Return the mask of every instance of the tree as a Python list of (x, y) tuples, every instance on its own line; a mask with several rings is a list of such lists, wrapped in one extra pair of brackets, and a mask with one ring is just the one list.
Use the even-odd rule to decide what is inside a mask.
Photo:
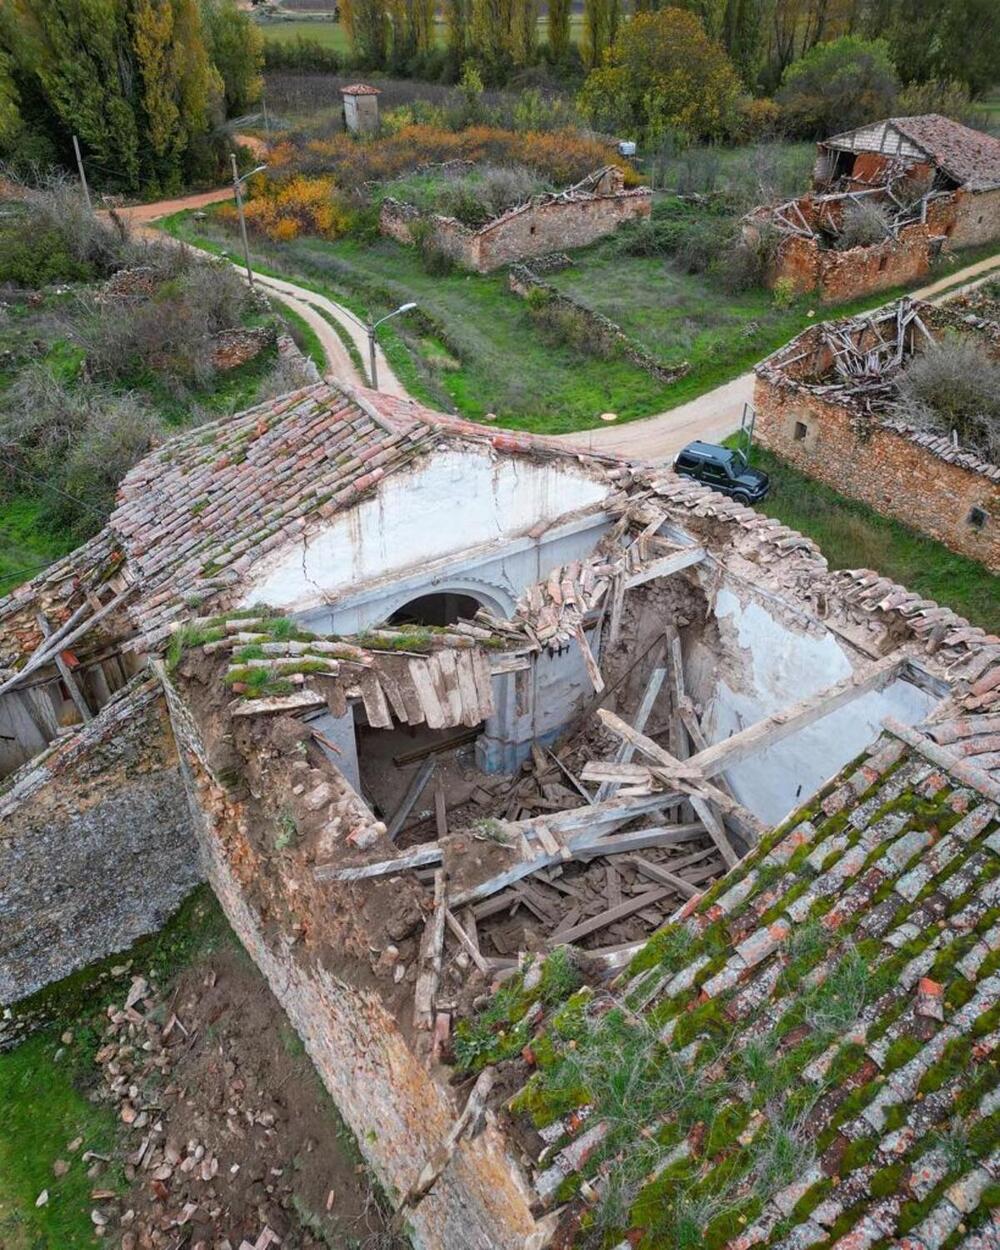
[(723, 137), (735, 123), (741, 88), (737, 74), (721, 46), (707, 37), (698, 19), (692, 13), (671, 6), (656, 13), (639, 13), (621, 29), (602, 66), (589, 73), (579, 98), (580, 110), (599, 127), (654, 137), (675, 129), (699, 138)]
[(581, 46), (581, 53), (584, 65), (589, 69), (601, 65), (606, 50), (615, 42), (620, 22), (620, 7), (619, 0), (584, 0), (583, 27), (583, 40)]
[(246, 14), (237, 9), (235, 0), (209, 0), (204, 9), (207, 40), (211, 58), (223, 81), (226, 111), (231, 116), (242, 114), (259, 101), (263, 88), (263, 38), (259, 28)]
[(547, 36), (550, 58), (557, 64), (566, 61), (570, 46), (570, 20), (571, 0), (549, 0), (547, 19)]
[(752, 91), (760, 73), (764, 41), (765, 12), (764, 0), (727, 0), (722, 42), (745, 86)]
[(536, 60), (537, 46), (538, 12), (538, 0), (513, 0), (512, 45), (512, 58), (515, 65), (521, 67), (532, 64)]
[(857, 36), (845, 36), (830, 42), (817, 45), (786, 69), (776, 97), (789, 130), (804, 137), (820, 137), (848, 130), (867, 122), (892, 114), (898, 88), (898, 82), (886, 42), (882, 40), (869, 41)]
[(139, 186), (139, 129), (132, 101), (132, 69), (124, 0), (29, 0), (15, 0), (18, 20), (24, 37), (22, 49), (58, 128), (63, 147), (71, 134), (77, 133), (101, 172), (131, 188)]
[(20, 131), (22, 126), (19, 104), (19, 93), (10, 71), (10, 58), (0, 51), (0, 150), (6, 150)]
[(370, 68), (385, 68), (388, 48), (388, 18), (385, 0), (341, 0), (341, 19), (352, 45), (353, 52), (363, 66)]
[(460, 66), (465, 60), (468, 48), (469, 6), (469, 0), (445, 0), (444, 13), (446, 32), (446, 44), (450, 61), (454, 67)]
[(486, 79), (493, 83), (502, 82), (506, 77), (512, 63), (512, 50), (513, 0), (472, 0), (470, 40), (472, 53), (482, 67)]

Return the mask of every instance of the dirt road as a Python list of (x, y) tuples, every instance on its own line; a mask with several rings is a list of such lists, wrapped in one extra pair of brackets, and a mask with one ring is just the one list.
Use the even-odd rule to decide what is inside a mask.
[[(755, 376), (752, 370), (691, 401), (657, 415), (620, 425), (609, 424), (604, 428), (558, 436), (567, 443), (637, 459), (656, 461), (670, 459), (694, 438), (715, 443), (738, 429), (744, 404), (752, 402)], [(993, 271), (1000, 270), (1000, 253), (969, 266), (912, 293), (913, 298), (943, 301), (988, 278)]]
[[(319, 339), (327, 358), (327, 375), (353, 385), (367, 386), (368, 343), (366, 330), (348, 310), (326, 297), (291, 282), (254, 271), (255, 282), (305, 320)], [(148, 228), (157, 220), (183, 210), (193, 210), (230, 199), (233, 193), (230, 187), (187, 197), (119, 209), (120, 215), (141, 232), (149, 229), (150, 236), (162, 240), (165, 236)], [(382, 391), (405, 398), (408, 394), (393, 371), (381, 347), (377, 346), (376, 353), (379, 387)], [(341, 337), (323, 313), (340, 324), (353, 342), (365, 364), (365, 373), (359, 373)]]

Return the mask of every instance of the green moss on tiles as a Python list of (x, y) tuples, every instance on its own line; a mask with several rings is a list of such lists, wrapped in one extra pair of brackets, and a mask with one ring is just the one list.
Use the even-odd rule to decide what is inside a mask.
[(903, 1066), (916, 1056), (923, 1047), (923, 1043), (916, 1036), (908, 1035), (896, 1039), (889, 1047), (882, 1068), (883, 1075), (888, 1075)]
[(865, 1164), (871, 1159), (879, 1145), (880, 1139), (875, 1135), (851, 1141), (846, 1148), (841, 1159), (840, 1170), (842, 1176)]

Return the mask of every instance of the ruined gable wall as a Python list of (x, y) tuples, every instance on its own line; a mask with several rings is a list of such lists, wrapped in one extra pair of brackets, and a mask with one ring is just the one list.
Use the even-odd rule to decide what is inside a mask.
[(570, 199), (535, 202), (512, 210), (475, 232), (456, 220), (437, 214), (424, 216), (414, 206), (387, 199), (381, 204), (379, 221), (380, 231), (404, 244), (412, 244), (415, 239), (414, 227), (419, 222), (426, 222), (431, 230), (434, 245), (460, 265), (484, 273), (514, 262), (554, 251), (582, 247), (613, 232), (622, 222), (649, 217), (653, 198), (647, 189), (642, 188), (600, 195), (579, 195)]
[(542, 255), (553, 251), (583, 247), (613, 232), (623, 222), (650, 217), (652, 205), (652, 195), (644, 188), (615, 194), (545, 202), (511, 212), (479, 232), (477, 266), (480, 272), (487, 272), (520, 259)]
[(127, 948), (138, 938), (159, 928), (201, 878), (173, 740), (163, 701), (156, 686), (148, 682), (109, 703), (86, 729), (17, 773), (0, 798), (0, 1004), (15, 1001), (103, 957)]
[[(298, 1032), (317, 1072), (355, 1136), (369, 1166), (393, 1202), (408, 1190), (457, 1117), (463, 1096), (453, 1097), (419, 1054), (408, 1029), (413, 1007), (412, 980), (395, 985), (392, 972), (396, 958), (412, 966), (416, 938), (403, 936), (408, 928), (424, 924), (417, 889), (407, 876), (389, 880), (381, 887), (349, 887), (346, 893), (315, 884), (311, 865), (349, 851), (310, 801), (318, 787), (301, 749), (283, 747), (278, 738), (295, 736), (296, 724), (287, 720), (247, 728), (194, 711), (189, 683), (183, 696), (170, 684), (166, 686), (198, 841), (209, 880), (231, 924)], [(540, 1244), (525, 1184), (499, 1130), (489, 1123), (478, 1137), (464, 1141), (427, 1198), (412, 1211), (408, 1224), (415, 1246), (435, 1250), (530, 1250)], [(248, 789), (244, 795), (222, 785), (215, 773), (226, 724), (231, 724)], [(277, 851), (278, 819), (295, 819), (299, 833), (283, 851)], [(328, 766), (323, 788), (335, 794), (344, 787), (341, 776)], [(398, 946), (395, 958), (378, 958), (391, 938)]]
[[(803, 391), (782, 387), (758, 377), (755, 388), (756, 432), (762, 443), (797, 468), (842, 493), (940, 541), (950, 549), (982, 563), (995, 572), (1000, 571), (1000, 482), (946, 461), (898, 433), (872, 422), (866, 423), (864, 438), (854, 428), (849, 410)], [(967, 521), (972, 507), (979, 507), (989, 513), (984, 529), (976, 529)], [(805, 426), (805, 436), (797, 437), (797, 423)]]

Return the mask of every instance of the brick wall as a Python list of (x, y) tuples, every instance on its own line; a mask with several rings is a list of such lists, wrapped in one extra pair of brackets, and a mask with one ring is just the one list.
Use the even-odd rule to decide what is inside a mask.
[(156, 931), (202, 878), (170, 726), (158, 686), (147, 681), (122, 692), (81, 732), (61, 742), (10, 778), (0, 798), (0, 1004), (16, 1001), (98, 959), (127, 948), (140, 936)]
[[(1000, 483), (943, 459), (900, 434), (872, 422), (866, 423), (864, 438), (855, 430), (849, 410), (808, 393), (758, 377), (755, 386), (756, 432), (762, 444), (799, 469), (839, 491), (940, 541), (949, 548), (1000, 572)], [(968, 520), (971, 508), (979, 507), (989, 515), (984, 527), (977, 530)]]
[[(266, 793), (259, 803), (243, 803), (217, 781), (201, 724), (177, 690), (168, 683), (166, 687), (195, 827), (208, 879), (237, 935), (262, 972), (302, 1040), (316, 1070), (354, 1134), (372, 1172), (393, 1202), (407, 1191), (456, 1118), (461, 1106), (445, 1084), (447, 1072), (437, 1079), (407, 1037), (401, 1022), (412, 1007), (412, 988), (404, 1008), (391, 1002), (392, 977), (384, 988), (371, 972), (371, 946), (381, 942), (365, 896), (356, 892), (348, 902), (313, 884), (311, 872), (298, 876), (288, 857), (264, 856), (261, 839), (248, 832), (261, 819), (263, 802), (286, 812), (296, 800), (291, 790), (302, 755), (276, 761), (266, 773), (255, 773), (267, 750), (249, 752), (255, 793), (266, 775)], [(482, 1134), (463, 1143), (426, 1199), (412, 1210), (408, 1227), (415, 1245), (432, 1250), (530, 1250), (541, 1245), (542, 1229), (529, 1211), (530, 1196), (502, 1135), (489, 1118)], [(389, 886), (402, 914), (413, 883), (404, 877)], [(328, 784), (343, 786), (343, 778), (331, 767)], [(337, 945), (319, 938), (323, 932), (337, 934)]]
[(596, 195), (580, 194), (568, 199), (538, 199), (514, 209), (475, 232), (454, 219), (435, 214), (424, 216), (414, 207), (389, 199), (384, 200), (380, 209), (380, 232), (408, 245), (414, 241), (413, 227), (417, 221), (426, 220), (432, 228), (434, 245), (463, 267), (481, 272), (488, 272), (511, 263), (560, 250), (582, 247), (613, 232), (622, 222), (649, 217), (652, 206), (652, 196), (646, 187)]

